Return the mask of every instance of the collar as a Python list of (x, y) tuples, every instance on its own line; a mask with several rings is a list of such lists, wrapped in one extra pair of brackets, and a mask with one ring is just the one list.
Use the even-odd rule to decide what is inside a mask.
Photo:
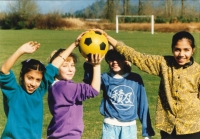
[(190, 59), (190, 62), (187, 63), (181, 66), (176, 62), (176, 64), (175, 64), (177, 68), (183, 67), (182, 68), (184, 69), (190, 66), (194, 63), (194, 60), (192, 56)]
[(183, 65), (183, 68), (186, 68), (190, 66), (194, 63), (194, 60), (192, 56), (190, 59), (190, 62), (187, 63)]
[(126, 73), (122, 75), (116, 75), (113, 73), (111, 73), (111, 75), (113, 78), (120, 79), (128, 76), (129, 74), (130, 73)]

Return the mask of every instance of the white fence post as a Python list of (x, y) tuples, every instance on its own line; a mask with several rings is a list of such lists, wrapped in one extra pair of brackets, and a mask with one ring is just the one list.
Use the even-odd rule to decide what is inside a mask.
[(151, 34), (154, 34), (154, 15), (152, 15), (151, 18)]

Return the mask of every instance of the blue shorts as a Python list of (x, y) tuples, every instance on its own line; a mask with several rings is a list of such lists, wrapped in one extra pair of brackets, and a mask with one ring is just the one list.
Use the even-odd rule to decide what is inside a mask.
[(137, 127), (135, 123), (135, 125), (127, 126), (118, 126), (112, 125), (105, 123), (103, 123), (102, 132), (102, 139), (137, 139)]

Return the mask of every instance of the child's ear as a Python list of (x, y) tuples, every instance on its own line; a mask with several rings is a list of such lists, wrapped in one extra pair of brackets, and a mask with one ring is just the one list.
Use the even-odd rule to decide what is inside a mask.
[(23, 79), (21, 75), (19, 78), (20, 81), (23, 81)]
[(19, 77), (20, 75), (19, 80), (22, 81), (23, 80), (22, 76), (22, 72), (20, 72), (20, 73)]
[(20, 75), (19, 80), (20, 85), (23, 85), (23, 79)]
[(194, 49), (193, 47), (192, 53), (193, 55), (195, 51), (195, 47)]

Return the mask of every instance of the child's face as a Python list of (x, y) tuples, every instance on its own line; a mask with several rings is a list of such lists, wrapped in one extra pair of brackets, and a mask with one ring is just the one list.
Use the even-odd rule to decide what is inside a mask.
[(23, 79), (24, 83), (24, 87), (26, 91), (30, 94), (31, 94), (40, 86), (43, 76), (41, 72), (37, 70), (31, 70), (25, 74), (24, 75), (24, 81)]
[(117, 59), (114, 60), (114, 59), (110, 60), (108, 62), (110, 68), (115, 74), (119, 74), (120, 75), (124, 74), (123, 68), (125, 64), (125, 61)]
[(68, 59), (70, 58), (67, 58), (67, 61), (64, 62), (59, 69), (59, 76), (61, 79), (68, 80), (72, 80), (72, 79), (74, 75), (76, 70), (75, 65), (75, 64), (72, 58)]
[(190, 60), (190, 59), (194, 52), (194, 50), (191, 46), (188, 40), (189, 39), (182, 39), (178, 41), (176, 45), (173, 49), (173, 54), (176, 61), (179, 65), (183, 65), (191, 61)]

